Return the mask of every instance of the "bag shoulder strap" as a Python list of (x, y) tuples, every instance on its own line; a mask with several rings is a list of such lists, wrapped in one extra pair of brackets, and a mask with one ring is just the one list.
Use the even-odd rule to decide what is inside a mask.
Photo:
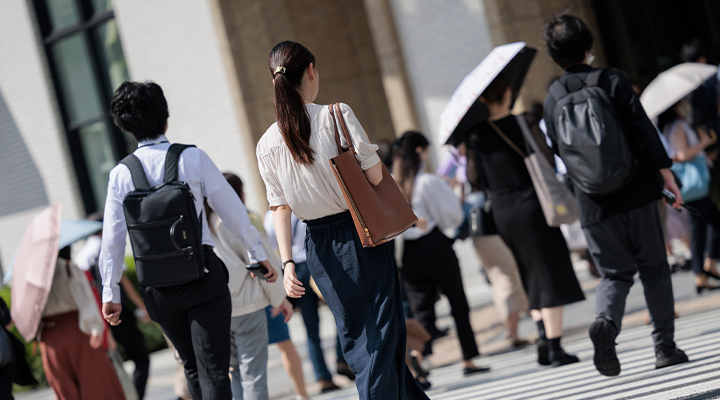
[(488, 121), (488, 122), (492, 128), (496, 131), (501, 138), (523, 158), (525, 158), (528, 156), (521, 150), (520, 150), (518, 146), (514, 143), (499, 129), (495, 123), (489, 120)]
[(149, 183), (141, 162), (134, 154), (130, 154), (123, 159), (119, 162), (124, 165), (129, 169), (135, 189), (143, 189), (151, 187)]
[(195, 147), (194, 145), (176, 144), (172, 144), (169, 148), (166, 156), (165, 165), (165, 173), (163, 183), (172, 182), (178, 180), (178, 175), (179, 159), (182, 152), (186, 149), (191, 147)]
[[(356, 153), (355, 150), (351, 135), (350, 134), (349, 129), (343, 116), (340, 107), (340, 103), (333, 103), (331, 109), (331, 115), (333, 115), (333, 110), (337, 120), (337, 122), (342, 130), (344, 134), (349, 150), (354, 154)], [(336, 133), (336, 141), (339, 147), (339, 133), (335, 125)]]
[(529, 144), (532, 149), (534, 153), (541, 157), (545, 158), (545, 156), (536, 140), (535, 139), (525, 118), (521, 113), (520, 115), (516, 115), (516, 119), (520, 127), (522, 132), (525, 139), (525, 142)]
[(604, 71), (604, 69), (597, 69), (587, 74), (585, 81), (587, 87), (594, 87), (598, 86), (600, 79), (601, 76)]
[(564, 97), (568, 94), (568, 92), (564, 85), (560, 81), (560, 79), (556, 79), (551, 85), (548, 89), (550, 93), (555, 99), (557, 101)]
[(342, 154), (344, 151), (341, 145), (341, 139), (340, 141), (339, 131), (333, 109), (334, 103), (328, 105), (329, 114), (332, 121), (333, 127), (334, 137), (338, 151), (338, 154)]

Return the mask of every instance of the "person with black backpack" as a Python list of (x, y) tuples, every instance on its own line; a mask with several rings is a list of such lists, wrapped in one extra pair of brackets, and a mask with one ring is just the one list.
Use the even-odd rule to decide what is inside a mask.
[(168, 108), (162, 89), (154, 82), (125, 82), (116, 90), (111, 106), (113, 121), (121, 130), (132, 134), (138, 140), (138, 149), (123, 160), (110, 173), (103, 223), (103, 232), (99, 266), (103, 280), (103, 315), (110, 325), (119, 325), (121, 311), (119, 282), (121, 277), (127, 234), (131, 241), (141, 293), (151, 320), (158, 323), (175, 347), (183, 362), (189, 390), (194, 400), (228, 400), (232, 398), (229, 378), (231, 299), (228, 287), (228, 271), (214, 252), (203, 204), (204, 199), (221, 218), (226, 228), (248, 249), (249, 260), (268, 269), (264, 275), (270, 283), (277, 279), (277, 273), (268, 262), (256, 229), (251, 225), (245, 206), (207, 154), (193, 146), (170, 144), (165, 136), (167, 130)]
[(656, 203), (666, 189), (675, 209), (680, 209), (683, 200), (670, 169), (672, 162), (667, 156), (656, 129), (648, 118), (628, 78), (617, 70), (591, 68), (593, 36), (586, 24), (577, 17), (565, 14), (552, 17), (544, 27), (544, 38), (548, 52), (553, 60), (566, 71), (561, 78), (552, 84), (544, 104), (544, 116), (554, 152), (563, 159), (575, 190), (581, 222), (590, 252), (603, 278), (596, 290), (596, 321), (590, 326), (590, 336), (595, 348), (594, 363), (600, 373), (607, 376), (619, 375), (621, 367), (615, 349), (615, 339), (620, 331), (626, 298), (634, 281), (634, 275), (639, 272), (654, 329), (652, 334), (656, 353), (656, 369), (685, 362), (689, 359), (674, 343), (674, 300), (669, 266), (665, 257), (663, 232)]

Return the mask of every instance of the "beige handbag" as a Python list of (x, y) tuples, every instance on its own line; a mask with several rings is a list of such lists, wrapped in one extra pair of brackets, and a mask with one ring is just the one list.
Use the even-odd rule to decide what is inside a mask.
[(521, 115), (517, 115), (516, 118), (524, 137), (525, 141), (533, 151), (528, 156), (518, 148), (492, 121), (488, 121), (492, 127), (501, 137), (509, 145), (524, 159), (548, 226), (553, 227), (558, 227), (562, 224), (569, 224), (575, 222), (578, 218), (577, 204), (573, 195), (565, 184), (558, 178), (557, 174), (543, 154), (542, 150), (533, 136), (525, 118)]
[[(341, 187), (363, 247), (372, 247), (386, 242), (401, 234), (418, 220), (410, 206), (386, 167), (382, 165), (382, 180), (376, 187), (370, 184), (355, 157), (355, 149), (350, 133), (337, 102), (328, 106), (334, 127), (334, 135), (339, 155), (329, 160), (336, 177)], [(346, 139), (349, 149), (342, 149), (340, 138), (340, 132), (338, 124), (342, 130)]]

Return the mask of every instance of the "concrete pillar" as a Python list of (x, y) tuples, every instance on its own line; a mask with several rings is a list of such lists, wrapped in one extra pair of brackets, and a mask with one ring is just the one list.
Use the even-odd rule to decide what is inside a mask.
[(382, 76), (383, 85), (385, 90), (396, 136), (400, 135), (407, 130), (416, 130), (420, 128), (407, 74), (390, 5), (387, 0), (364, 0), (365, 7)]

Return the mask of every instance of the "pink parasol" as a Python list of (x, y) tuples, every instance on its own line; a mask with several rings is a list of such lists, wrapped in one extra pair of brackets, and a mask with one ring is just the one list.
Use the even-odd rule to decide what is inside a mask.
[(53, 280), (58, 253), (58, 246), (61, 228), (61, 205), (57, 204), (44, 210), (34, 218), (26, 230), (17, 253), (13, 268), (11, 312), (15, 324), (26, 342), (33, 340), (36, 336), (40, 321), (46, 304)]

